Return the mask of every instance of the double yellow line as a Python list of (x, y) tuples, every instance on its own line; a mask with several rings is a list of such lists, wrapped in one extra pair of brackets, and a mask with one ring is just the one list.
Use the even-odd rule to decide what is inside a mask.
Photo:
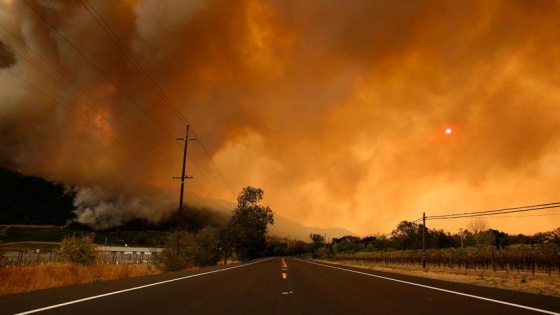
[[(289, 269), (287, 264), (283, 257), (281, 260), (282, 264), (282, 279), (286, 280), (288, 276), (286, 271)], [(289, 295), (293, 293), (292, 291), (287, 290), (282, 292), (282, 295)], [(286, 287), (285, 285), (286, 290), (289, 286), (285, 281)]]
[[(282, 270), (285, 271), (288, 269), (288, 266), (285, 261), (283, 257), (281, 260), (282, 262)], [(287, 279), (287, 274), (286, 272), (282, 272), (282, 279)]]

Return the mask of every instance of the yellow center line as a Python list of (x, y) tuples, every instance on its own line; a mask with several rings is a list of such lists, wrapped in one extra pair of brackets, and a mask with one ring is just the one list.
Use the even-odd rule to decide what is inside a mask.
[(281, 260), (282, 260), (282, 268), (288, 268), (288, 266), (285, 261), (283, 257)]
[(282, 273), (282, 277), (283, 279), (287, 279), (287, 273)]

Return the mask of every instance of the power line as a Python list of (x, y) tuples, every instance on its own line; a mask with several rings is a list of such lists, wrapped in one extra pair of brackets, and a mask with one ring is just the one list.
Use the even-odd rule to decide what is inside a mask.
[[(16, 73), (9, 69), (7, 70), (14, 76), (34, 89), (55, 103), (68, 108), (75, 115), (79, 118), (85, 121), (86, 123), (102, 132), (104, 131), (98, 126), (94, 124), (89, 120), (81, 115), (79, 115), (77, 111), (73, 110), (70, 106), (66, 105), (50, 96), (44, 91), (39, 88)], [(117, 138), (111, 135), (107, 135), (118, 143), (133, 153), (138, 154), (138, 152), (133, 149)], [(149, 160), (142, 155), (145, 161), (150, 163), (157, 167), (161, 167), (161, 165), (153, 161)]]
[[(221, 178), (225, 184), (229, 191), (235, 199), (237, 197), (236, 196), (232, 189), (225, 179), (222, 173), (211, 157), (208, 151), (202, 142), (203, 141), (199, 141), (204, 151), (211, 162), (213, 166), (214, 166)], [(194, 130), (193, 129), (193, 134), (199, 139), (200, 139), (196, 134)]]
[[(122, 53), (134, 66), (148, 83), (154, 89), (164, 102), (183, 123), (187, 125), (187, 120), (158, 85), (150, 76), (148, 72), (144, 69), (142, 65), (126, 47), (115, 31), (107, 23), (91, 3), (87, 0), (81, 0), (81, 3), (91, 16), (113, 42)], [(217, 165), (214, 161), (198, 135), (196, 133), (193, 127), (192, 134), (198, 139), (200, 144), (211, 163), (214, 167), (222, 180), (232, 195), (235, 200), (236, 196)], [(218, 192), (212, 184), (211, 186)]]
[(126, 47), (123, 42), (113, 30), (106, 22), (95, 8), (86, 0), (81, 0), (81, 3), (95, 21), (103, 30), (121, 52), (133, 65), (147, 82), (158, 94), (164, 101), (164, 102), (185, 125), (187, 120), (160, 88), (155, 81), (151, 78), (142, 65)]
[(50, 28), (54, 31), (83, 58), (96, 70), (120, 93), (128, 100), (139, 109), (155, 124), (169, 136), (170, 138), (175, 139), (175, 137), (160, 123), (143, 108), (138, 104), (126, 93), (101, 70), (98, 66), (93, 63), (93, 61), (84, 54), (61, 33), (40, 13), (31, 5), (29, 4), (27, 0), (23, 0)]
[[(65, 107), (69, 109), (74, 115), (84, 121), (89, 125), (101, 132), (107, 134), (99, 126), (93, 123), (73, 108), (57, 100), (50, 96), (44, 91), (39, 88), (16, 73), (9, 69), (8, 70), (11, 74), (37, 91), (47, 98), (55, 103)], [(108, 134), (109, 137), (128, 150), (138, 156), (141, 156), (143, 160), (162, 170), (165, 170), (161, 166), (161, 164), (156, 162), (149, 159), (138, 151), (129, 146), (124, 142), (112, 135)], [(197, 183), (195, 183), (196, 187), (200, 192), (202, 189), (202, 192), (208, 194), (206, 190)], [(171, 170), (177, 168), (170, 163), (167, 163)], [(216, 201), (212, 199), (212, 201)]]
[(495, 216), (490, 219), (508, 218), (521, 218), (532, 217), (536, 217), (555, 216), (560, 216), (560, 213), (556, 214), (551, 214), (552, 213), (548, 214), (530, 215), (520, 215), (502, 216)]
[(429, 220), (450, 219), (488, 216), (504, 214), (524, 212), (543, 210), (556, 208), (560, 208), (560, 202), (555, 202), (553, 203), (539, 204), (535, 205), (518, 207), (507, 208), (492, 210), (480, 211), (474, 212), (453, 214), (443, 215), (427, 216), (426, 219)]
[[(116, 34), (102, 18), (91, 4), (86, 0), (82, 4), (88, 12), (116, 45), (123, 54), (135, 67), (141, 74), (148, 83), (155, 90), (165, 103), (181, 121), (185, 123), (186, 119), (182, 114), (173, 104), (153, 79), (151, 79), (146, 71), (134, 56), (134, 55), (127, 50), (125, 46)], [(148, 118), (170, 137), (174, 139), (175, 137), (160, 123), (137, 103), (113, 81), (89, 58), (82, 52), (60, 32), (39, 12), (26, 0), (23, 0), (27, 5), (31, 9), (55, 32), (71, 47), (99, 73), (122, 95), (131, 103), (144, 113)], [(235, 195), (214, 161), (213, 161), (206, 148), (202, 145), (205, 152), (220, 176), (234, 197)], [(207, 176), (203, 176), (206, 180), (223, 199), (225, 199), (210, 181)], [(201, 174), (204, 174), (192, 159), (189, 160), (194, 164)], [(178, 143), (177, 145), (179, 150), (182, 149)], [(96, 13), (99, 19), (95, 18)], [(89, 11), (88, 4), (91, 9)], [(85, 93), (90, 97), (89, 94)]]
[[(82, 98), (77, 95), (67, 87), (56, 80), (54, 78), (14, 49), (14, 53), (24, 60), (61, 88), (71, 95), (75, 97), (93, 112), (101, 117), (109, 124), (121, 130), (130, 132), (134, 135), (133, 139), (137, 141), (137, 143), (142, 143), (148, 145), (146, 149), (150, 150), (153, 154), (160, 154), (164, 159), (170, 166), (173, 162), (160, 151), (156, 151), (148, 142), (145, 138), (141, 136), (116, 116), (109, 111), (101, 111), (92, 106)], [(89, 98), (89, 100), (96, 104), (99, 108), (104, 109), (93, 97), (65, 76), (47, 60), (24, 43), (23, 44), (52, 68), (77, 89)], [(12, 33), (1, 25), (0, 26), (2, 28), (19, 41), (19, 39)], [(114, 123), (111, 119), (113, 119), (120, 124)]]

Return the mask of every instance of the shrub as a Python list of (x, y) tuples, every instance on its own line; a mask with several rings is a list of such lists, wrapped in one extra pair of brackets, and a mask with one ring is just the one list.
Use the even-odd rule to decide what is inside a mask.
[(193, 266), (194, 253), (194, 241), (193, 236), (191, 233), (184, 231), (175, 231), (169, 233), (166, 240), (164, 248), (160, 256), (161, 269), (164, 271), (176, 271), (185, 269), (189, 267)]
[(97, 246), (93, 242), (93, 235), (88, 235), (80, 237), (76, 237), (74, 234), (70, 237), (65, 237), (61, 243), (60, 254), (65, 261), (82, 265), (86, 266), (92, 264), (95, 260), (97, 256)]
[(199, 267), (213, 266), (217, 264), (221, 257), (221, 253), (219, 250), (219, 230), (215, 228), (209, 227), (205, 227), (197, 233), (194, 237), (195, 244), (194, 245), (194, 264)]

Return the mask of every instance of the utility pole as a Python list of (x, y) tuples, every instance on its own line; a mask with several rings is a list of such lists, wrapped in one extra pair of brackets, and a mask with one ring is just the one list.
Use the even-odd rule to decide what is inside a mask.
[(198, 139), (190, 139), (189, 136), (189, 127), (191, 127), (187, 124), (186, 130), (186, 134), (184, 138), (177, 138), (177, 140), (180, 140), (185, 141), (184, 146), (183, 157), (182, 172), (181, 177), (172, 177), (175, 179), (181, 179), (180, 197), (179, 208), (179, 217), (182, 217), (183, 207), (184, 184), (185, 179), (189, 179), (193, 178), (185, 175), (186, 169), (186, 161), (187, 155), (188, 141), (195, 141)]
[(424, 211), (423, 213), (423, 218), (422, 237), (423, 248), (422, 257), (422, 267), (425, 268), (426, 268), (426, 234), (425, 236), (426, 230), (426, 225), (425, 220), (426, 222), (426, 216)]

